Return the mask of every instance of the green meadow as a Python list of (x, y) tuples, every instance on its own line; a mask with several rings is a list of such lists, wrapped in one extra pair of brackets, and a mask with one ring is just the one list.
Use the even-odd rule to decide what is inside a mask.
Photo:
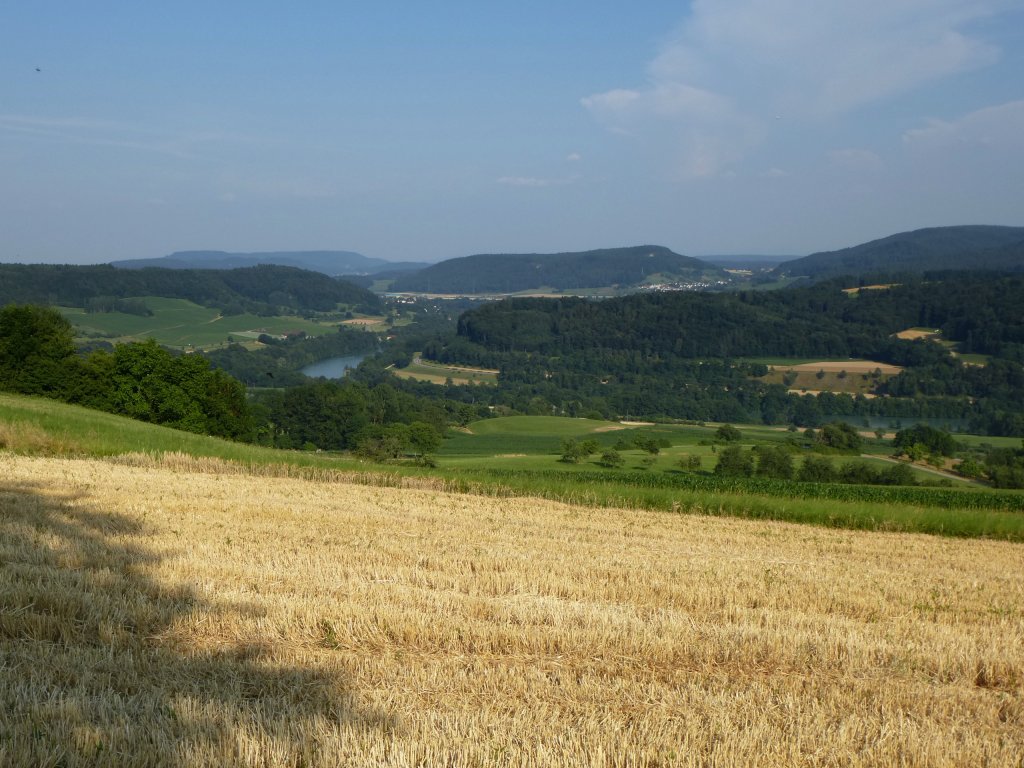
[(396, 368), (391, 371), (398, 377), (443, 384), (449, 380), (456, 384), (494, 384), (497, 380), (497, 372), (492, 370), (447, 365), (425, 360), (417, 356), (409, 365), (403, 368)]
[(232, 340), (240, 342), (253, 341), (262, 333), (274, 335), (303, 330), (309, 335), (323, 335), (334, 330), (337, 324), (327, 325), (296, 316), (282, 316), (262, 317), (251, 314), (221, 316), (218, 310), (200, 306), (187, 300), (157, 297), (139, 297), (154, 314), (148, 317), (118, 312), (88, 313), (82, 308), (60, 307), (60, 311), (74, 327), (77, 335), (84, 338), (101, 338), (116, 342), (134, 341), (150, 338), (167, 347), (206, 349), (225, 345)]
[[(781, 520), (833, 527), (917, 532), (964, 537), (990, 537), (1024, 542), (1024, 493), (992, 490), (980, 487), (881, 487), (722, 478), (711, 473), (720, 447), (712, 442), (715, 427), (698, 425), (644, 425), (553, 417), (516, 416), (479, 421), (451, 434), (437, 454), (434, 468), (407, 464), (376, 465), (342, 454), (287, 451), (242, 444), (174, 430), (44, 399), (0, 393), (0, 450), (70, 457), (91, 456), (195, 457), (199, 471), (233, 471), (259, 473), (313, 473), (316, 478), (394, 486), (413, 484), (491, 496), (534, 496), (589, 506), (619, 506), (685, 513)], [(669, 443), (655, 457), (634, 448), (623, 449), (624, 466), (614, 469), (601, 468), (594, 457), (574, 465), (558, 461), (563, 438), (595, 439), (603, 448), (630, 442), (639, 435)], [(742, 426), (742, 445), (785, 441), (790, 433), (775, 428)], [(699, 455), (703, 464), (700, 472), (681, 471), (677, 462), (682, 455)], [(881, 461), (889, 449), (877, 440), (867, 448)]]
[[(681, 457), (699, 456), (702, 471), (713, 471), (721, 445), (714, 440), (718, 425), (627, 424), (578, 418), (535, 416), (512, 416), (478, 421), (452, 434), (438, 453), (439, 464), (463, 469), (538, 470), (558, 469), (565, 472), (615, 472), (599, 465), (600, 453), (578, 464), (567, 464), (560, 461), (563, 440), (567, 438), (596, 440), (603, 450), (616, 447), (624, 461), (623, 468), (652, 472), (677, 472)], [(888, 441), (865, 436), (862, 456), (827, 454), (837, 463), (854, 460), (884, 469), (893, 463), (887, 459), (893, 449)], [(792, 435), (788, 430), (762, 425), (741, 425), (742, 438), (738, 444), (745, 448), (763, 445), (788, 443)], [(634, 447), (622, 448), (623, 444), (631, 444), (638, 438), (653, 439), (663, 444), (656, 456)], [(911, 467), (917, 482), (932, 483), (942, 478), (923, 468)], [(962, 479), (947, 477), (954, 485), (965, 486), (974, 484)], [(804, 456), (812, 453), (796, 454), (797, 467)]]

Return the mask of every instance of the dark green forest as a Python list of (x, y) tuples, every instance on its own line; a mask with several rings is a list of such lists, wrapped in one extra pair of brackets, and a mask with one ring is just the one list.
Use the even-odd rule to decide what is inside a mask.
[(864, 291), (851, 296), (842, 291), (842, 281), (780, 291), (745, 291), (729, 293), (672, 292), (636, 295), (600, 301), (573, 298), (547, 299), (512, 299), (487, 304), (463, 314), (458, 323), (458, 338), (497, 354), (524, 352), (553, 356), (584, 349), (634, 351), (646, 357), (694, 359), (779, 356), (788, 357), (876, 357), (882, 361), (902, 364), (909, 353), (903, 345), (893, 343), (892, 334), (914, 326), (941, 329), (946, 340), (960, 342), (962, 353), (981, 353), (1024, 362), (1024, 276), (995, 277), (974, 273), (945, 273), (914, 279), (887, 290)]
[[(477, 392), (476, 396), (527, 413), (591, 414), (611, 418), (635, 417), (757, 422), (814, 426), (834, 417), (862, 420), (872, 417), (956, 419), (985, 434), (1024, 435), (1024, 416), (1019, 405), (1024, 397), (1024, 277), (973, 273), (942, 273), (911, 279), (890, 289), (844, 294), (841, 281), (772, 292), (699, 293), (681, 292), (636, 295), (600, 301), (577, 299), (511, 299), (482, 305), (461, 315), (455, 334), (438, 334), (421, 345), (425, 357), (442, 362), (500, 369), (499, 387), (491, 393)], [(812, 398), (788, 394), (785, 387), (758, 381), (766, 366), (743, 359), (765, 357), (820, 359), (862, 358), (906, 367), (904, 373), (876, 386), (877, 399), (827, 393)], [(991, 356), (986, 366), (965, 366), (944, 345), (931, 341), (903, 341), (894, 333), (917, 325), (941, 330), (943, 339), (956, 345), (959, 352)]]
[(202, 305), (217, 308), (227, 315), (248, 312), (266, 315), (279, 314), (282, 309), (297, 312), (334, 310), (340, 305), (371, 313), (379, 312), (382, 307), (379, 297), (361, 287), (317, 273), (291, 267), (268, 265), (229, 270), (200, 270), (152, 268), (136, 270), (118, 269), (108, 265), (36, 265), (0, 264), (0, 306), (12, 303), (58, 305), (88, 308), (103, 298), (112, 304), (115, 300), (151, 296), (186, 299)]

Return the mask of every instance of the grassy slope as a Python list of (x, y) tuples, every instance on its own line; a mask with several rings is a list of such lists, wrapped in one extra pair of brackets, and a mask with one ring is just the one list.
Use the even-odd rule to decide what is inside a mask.
[[(98, 456), (175, 453), (226, 460), (254, 472), (338, 472), (359, 482), (392, 485), (438, 479), (447, 487), (487, 494), (535, 496), (599, 506), (622, 506), (804, 522), (837, 527), (930, 532), (956, 536), (986, 536), (1024, 541), (1024, 513), (1004, 511), (1003, 495), (979, 489), (961, 497), (942, 490), (924, 492), (913, 504), (885, 502), (872, 492), (863, 499), (843, 500), (771, 489), (727, 488), (675, 470), (672, 465), (681, 453), (701, 454), (706, 471), (714, 465), (710, 445), (698, 445), (711, 431), (706, 427), (637, 427), (607, 431), (614, 423), (550, 417), (514, 417), (484, 421), (471, 426), (482, 435), (455, 437), (443, 449), (436, 469), (365, 464), (349, 457), (260, 448), (181, 432), (41, 399), (0, 394), (0, 446), (31, 453)], [(593, 462), (567, 466), (557, 461), (557, 447), (564, 436), (593, 436), (609, 445), (635, 428), (654, 436), (668, 435), (673, 444), (649, 469), (638, 451), (626, 451), (627, 463), (623, 470), (603, 470)], [(785, 439), (786, 433), (767, 428), (744, 428), (746, 439)]]
[(307, 453), (277, 450), (242, 444), (145, 423), (102, 412), (43, 399), (0, 393), (0, 425), (7, 440), (21, 438), (21, 444), (3, 446), (34, 453), (94, 456), (114, 456), (132, 452), (153, 453), (178, 452), (200, 457), (211, 457), (252, 464), (288, 463), (303, 466), (355, 466), (354, 462)]

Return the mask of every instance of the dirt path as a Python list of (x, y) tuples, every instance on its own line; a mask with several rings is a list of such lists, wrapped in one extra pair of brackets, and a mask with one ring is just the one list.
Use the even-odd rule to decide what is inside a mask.
[[(931, 467), (913, 463), (908, 466), (933, 474), (950, 479), (969, 482), (968, 483), (980, 486), (984, 486), (984, 484), (977, 481), (968, 479), (954, 473), (948, 472)], [(895, 464), (905, 464), (908, 462), (904, 462), (891, 458), (868, 454), (861, 454), (862, 458), (878, 459), (884, 461)]]

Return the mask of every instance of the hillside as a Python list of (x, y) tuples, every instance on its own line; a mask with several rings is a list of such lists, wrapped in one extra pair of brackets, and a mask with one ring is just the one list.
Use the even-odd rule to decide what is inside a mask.
[(32, 303), (82, 307), (90, 300), (102, 298), (130, 298), (148, 296), (187, 299), (201, 305), (262, 311), (271, 307), (284, 307), (295, 310), (329, 311), (340, 304), (376, 310), (380, 308), (380, 298), (361, 287), (317, 273), (292, 267), (269, 265), (227, 270), (172, 269), (154, 268), (135, 270), (118, 269), (108, 265), (36, 265), (0, 264), (0, 306), (10, 303)]
[(401, 292), (476, 294), (489, 293), (513, 293), (527, 291), (565, 291), (608, 288), (633, 289), (652, 284), (675, 283), (695, 284), (729, 280), (728, 274), (718, 267), (694, 258), (677, 254), (662, 246), (642, 246), (549, 254), (481, 254), (447, 260), (410, 275), (399, 276), (391, 285), (391, 290)]
[(968, 225), (921, 229), (897, 234), (841, 250), (817, 253), (782, 263), (775, 271), (775, 276), (804, 276), (817, 279), (846, 275), (852, 276), (909, 273), (944, 270), (983, 270), (1024, 271), (1024, 227)]
[(1024, 305), (1024, 280), (1020, 276), (993, 278), (977, 273), (958, 273), (943, 281), (911, 281), (888, 290), (866, 291), (851, 297), (831, 283), (782, 291), (709, 293), (673, 292), (616, 297), (597, 302), (576, 298), (513, 298), (480, 306), (461, 315), (457, 329), (459, 337), (497, 352), (519, 351), (544, 355), (562, 355), (588, 349), (631, 353), (640, 352), (663, 361), (672, 358), (726, 358), (768, 356), (808, 357), (869, 355), (889, 343), (891, 335), (916, 324), (943, 329), (946, 339), (968, 345), (963, 352), (977, 352), (1017, 359), (1024, 356), (1024, 321), (1018, 309)]
[(417, 270), (429, 265), (425, 262), (392, 262), (349, 251), (295, 251), (236, 253), (220, 251), (180, 251), (160, 258), (127, 260), (112, 262), (112, 266), (127, 269), (139, 269), (151, 267), (159, 267), (171, 269), (207, 269), (226, 270), (268, 264), (293, 267), (325, 274), (335, 277), (343, 275), (366, 275), (380, 272)]
[[(484, 304), (461, 315), (456, 333), (422, 342), (418, 351), (431, 362), (501, 370), (493, 393), (479, 392), (494, 405), (512, 406), (521, 412), (587, 414), (618, 418), (671, 418), (716, 421), (749, 421), (816, 426), (829, 416), (958, 419), (987, 434), (1024, 434), (1024, 421), (1019, 404), (1024, 393), (1024, 356), (1024, 277), (993, 278), (980, 273), (951, 273), (946, 281), (909, 280), (896, 287), (848, 295), (833, 283), (776, 291), (644, 293), (595, 301), (578, 298), (513, 298)], [(778, 363), (859, 360), (873, 363), (843, 390), (852, 395), (809, 397), (789, 392), (791, 382), (765, 382), (767, 357)], [(913, 326), (940, 329), (943, 342), (901, 340), (895, 335)], [(953, 352), (990, 356), (985, 366), (967, 366)], [(876, 373), (884, 362), (908, 370), (890, 379)], [(839, 377), (854, 373), (850, 361)], [(852, 397), (861, 392), (878, 397)]]

